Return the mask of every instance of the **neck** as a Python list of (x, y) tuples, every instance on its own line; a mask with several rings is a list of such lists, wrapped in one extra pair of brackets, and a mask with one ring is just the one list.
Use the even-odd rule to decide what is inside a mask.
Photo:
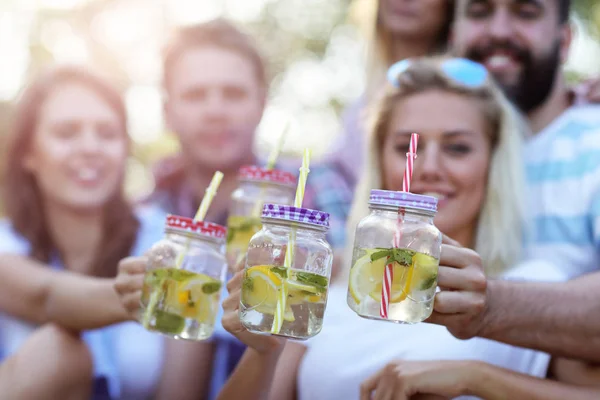
[[(253, 159), (227, 169), (221, 169), (224, 175), (222, 181), (216, 194), (212, 201), (205, 219), (208, 221), (213, 221), (226, 213), (229, 208), (231, 195), (238, 185), (238, 181), (237, 177), (239, 169), (242, 165), (249, 165), (257, 162)], [(210, 184), (216, 170), (208, 170), (204, 167), (200, 167), (195, 163), (190, 163), (186, 162), (186, 182), (192, 190), (196, 198), (201, 201), (204, 198), (206, 190)]]
[(92, 263), (96, 256), (103, 237), (103, 213), (101, 209), (87, 212), (79, 212), (59, 205), (46, 202), (45, 211), (46, 221), (50, 235), (58, 250), (66, 269), (86, 274), (89, 273), (92, 267)]
[(396, 62), (404, 59), (418, 57), (422, 57), (428, 55), (432, 50), (432, 45), (430, 40), (411, 38), (401, 38), (396, 36), (392, 38), (392, 45), (391, 52), (392, 62)]
[(553, 89), (547, 101), (539, 107), (528, 114), (529, 123), (531, 128), (534, 133), (538, 133), (548, 126), (570, 106), (569, 94), (562, 74), (559, 74), (553, 86)]

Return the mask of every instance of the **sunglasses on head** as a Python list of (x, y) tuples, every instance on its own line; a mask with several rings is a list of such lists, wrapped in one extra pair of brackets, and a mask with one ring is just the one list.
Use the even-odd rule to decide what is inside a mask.
[[(467, 59), (459, 58), (446, 59), (440, 64), (440, 68), (446, 77), (460, 84), (469, 88), (479, 88), (485, 83), (488, 77), (488, 72), (484, 66), (476, 62)], [(413, 63), (410, 59), (405, 59), (394, 64), (388, 69), (387, 76), (388, 82), (398, 88), (398, 80), (399, 76), (408, 70)]]

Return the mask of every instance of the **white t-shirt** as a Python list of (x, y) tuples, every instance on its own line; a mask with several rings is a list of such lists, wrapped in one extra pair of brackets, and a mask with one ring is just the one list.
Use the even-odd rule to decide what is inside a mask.
[[(550, 358), (548, 354), (479, 338), (462, 341), (453, 337), (444, 327), (430, 324), (402, 325), (364, 319), (356, 315), (346, 304), (347, 287), (345, 282), (331, 285), (322, 332), (307, 342), (307, 350), (300, 366), (297, 383), (300, 400), (359, 399), (361, 383), (379, 371), (389, 362), (395, 360), (478, 360), (523, 373), (545, 378)], [(506, 275), (507, 279), (546, 281), (566, 281), (566, 275), (550, 263), (530, 261), (512, 270)], [(462, 396), (461, 400), (470, 399), (474, 397)]]

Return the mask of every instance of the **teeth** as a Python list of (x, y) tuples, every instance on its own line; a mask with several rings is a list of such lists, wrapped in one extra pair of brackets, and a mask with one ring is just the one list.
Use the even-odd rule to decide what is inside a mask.
[(82, 180), (86, 180), (88, 181), (97, 179), (99, 175), (99, 171), (95, 169), (85, 168), (78, 171), (78, 178)]
[(439, 200), (445, 199), (446, 197), (445, 195), (435, 192), (426, 192), (428, 193), (423, 193), (423, 195), (434, 197)]
[(486, 63), (489, 67), (496, 68), (504, 67), (512, 63), (512, 59), (510, 57), (503, 55), (495, 55), (488, 58), (487, 57)]

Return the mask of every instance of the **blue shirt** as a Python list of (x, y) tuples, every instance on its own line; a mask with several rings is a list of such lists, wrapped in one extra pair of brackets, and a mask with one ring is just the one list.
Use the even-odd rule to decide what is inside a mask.
[(570, 279), (600, 269), (600, 105), (571, 107), (545, 129), (529, 139), (524, 156), (526, 166), (527, 188), (530, 203), (527, 212), (530, 222), (525, 248), (528, 258), (548, 261), (562, 268)]
[[(163, 352), (163, 337), (149, 332), (135, 322), (127, 322), (100, 329), (83, 332), (82, 337), (93, 356), (96, 396), (103, 397), (98, 391), (107, 390), (112, 398), (121, 398), (129, 400), (146, 399), (153, 395), (162, 372)], [(131, 255), (136, 256), (141, 255), (156, 242), (163, 237), (165, 213), (155, 207), (142, 207), (136, 212), (140, 225)], [(5, 314), (0, 314), (0, 357), (13, 354), (34, 330), (36, 326)], [(30, 255), (30, 245), (25, 239), (13, 230), (9, 221), (3, 220), (0, 224), (0, 253)], [(50, 262), (51, 268), (64, 269), (63, 264), (57, 257)]]

